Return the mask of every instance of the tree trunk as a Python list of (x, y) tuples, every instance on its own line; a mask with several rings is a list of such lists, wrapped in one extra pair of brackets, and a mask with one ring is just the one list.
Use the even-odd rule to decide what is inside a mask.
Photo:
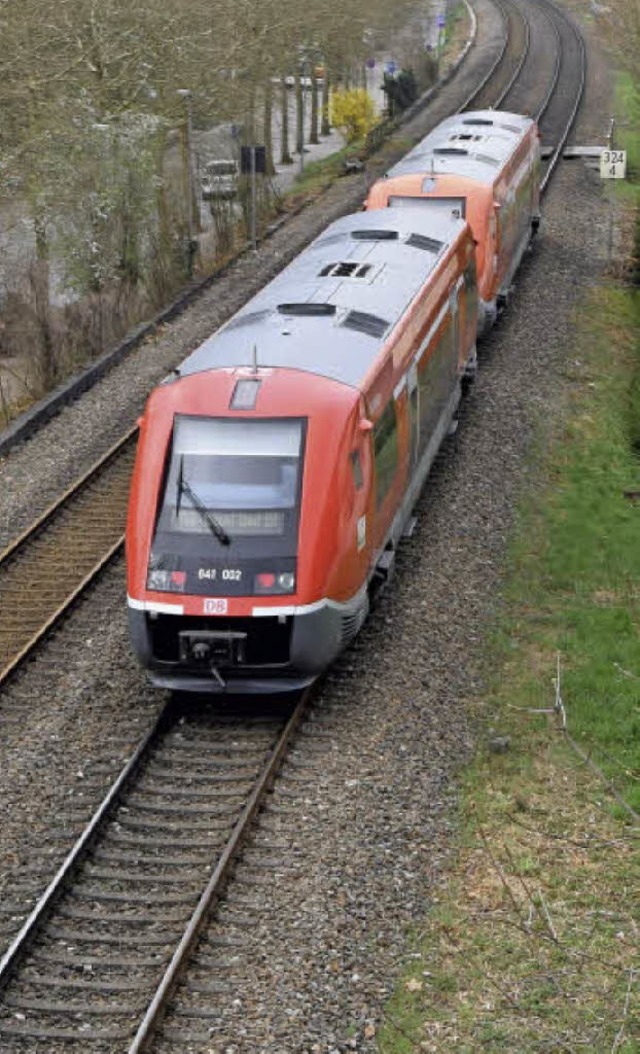
[(311, 72), (311, 110), (310, 129), (309, 142), (312, 144), (319, 144), (319, 108), (318, 104), (319, 84), (314, 71)]
[(265, 148), (265, 160), (266, 176), (272, 176), (275, 174), (275, 169), (273, 157), (272, 124), (273, 94), (271, 80), (267, 79), (264, 90), (263, 132), (263, 136)]
[(281, 85), (281, 160), (281, 164), (290, 164), (294, 161), (289, 150), (289, 109), (288, 90), (284, 78), (282, 78)]
[(297, 72), (295, 80), (296, 110), (296, 152), (301, 156), (304, 149), (304, 99), (301, 72)]
[(322, 94), (321, 135), (328, 136), (331, 131), (329, 112), (330, 84), (328, 69), (325, 66), (325, 74), (323, 83)]

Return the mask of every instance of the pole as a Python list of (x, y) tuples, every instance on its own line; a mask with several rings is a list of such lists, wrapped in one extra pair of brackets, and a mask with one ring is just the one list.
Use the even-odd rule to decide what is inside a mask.
[(304, 132), (305, 110), (305, 94), (304, 75), (305, 65), (303, 60), (300, 65), (299, 85), (300, 101), (299, 136), (299, 147), (300, 155), (299, 175), (302, 176), (304, 171)]
[(251, 171), (250, 175), (251, 181), (251, 238), (252, 250), (257, 251), (256, 220), (256, 146), (251, 144), (250, 149)]

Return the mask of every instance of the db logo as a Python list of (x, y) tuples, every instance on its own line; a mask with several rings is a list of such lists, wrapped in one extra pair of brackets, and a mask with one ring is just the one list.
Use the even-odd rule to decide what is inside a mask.
[(227, 613), (227, 600), (223, 598), (204, 599), (204, 614), (211, 615), (223, 615)]

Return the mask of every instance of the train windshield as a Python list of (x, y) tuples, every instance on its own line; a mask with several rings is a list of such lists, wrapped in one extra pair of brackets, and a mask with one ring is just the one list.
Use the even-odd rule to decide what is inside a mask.
[(243, 536), (290, 536), (296, 530), (302, 465), (303, 423), (300, 419), (283, 419), (257, 420), (195, 417), (175, 415), (172, 452), (164, 490), (164, 499), (157, 527), (158, 531), (185, 534), (213, 534), (224, 545)]

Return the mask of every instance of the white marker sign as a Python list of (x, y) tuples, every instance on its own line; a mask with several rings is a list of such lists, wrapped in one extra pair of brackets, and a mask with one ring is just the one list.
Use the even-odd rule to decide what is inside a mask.
[(626, 175), (626, 165), (627, 155), (625, 150), (603, 150), (600, 156), (600, 174), (602, 179), (624, 179)]

